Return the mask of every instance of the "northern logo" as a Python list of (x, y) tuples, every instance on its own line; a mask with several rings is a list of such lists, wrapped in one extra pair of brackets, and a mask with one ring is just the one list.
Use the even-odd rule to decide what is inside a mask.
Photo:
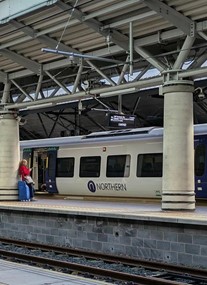
[(93, 181), (89, 181), (87, 185), (88, 189), (93, 193), (96, 192), (96, 186), (94, 182)]

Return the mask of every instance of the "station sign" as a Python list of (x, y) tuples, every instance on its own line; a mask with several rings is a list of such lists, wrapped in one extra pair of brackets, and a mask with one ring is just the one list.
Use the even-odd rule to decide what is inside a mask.
[(136, 116), (132, 115), (116, 114), (109, 114), (109, 127), (116, 128), (134, 128), (135, 126), (135, 124)]

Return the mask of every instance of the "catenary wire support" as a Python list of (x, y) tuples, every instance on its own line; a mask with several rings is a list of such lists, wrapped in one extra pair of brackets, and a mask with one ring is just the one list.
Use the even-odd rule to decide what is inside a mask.
[(123, 64), (123, 62), (118, 60), (110, 59), (96, 56), (90, 55), (86, 55), (79, 53), (68, 52), (57, 50), (56, 50), (45, 48), (40, 49), (44, 52), (49, 53), (51, 53), (63, 55), (67, 57), (76, 57), (86, 59), (96, 60), (101, 61), (113, 63), (119, 64)]
[(56, 50), (58, 50), (58, 49), (63, 37), (66, 30), (69, 25), (71, 19), (74, 11), (78, 3), (78, 0), (76, 0), (75, 4), (70, 14), (67, 22), (60, 37), (60, 38), (56, 47)]
[(129, 25), (129, 46), (130, 62), (130, 66), (129, 64), (130, 72), (131, 77), (133, 74), (133, 45), (134, 47), (133, 42), (133, 22), (130, 22)]

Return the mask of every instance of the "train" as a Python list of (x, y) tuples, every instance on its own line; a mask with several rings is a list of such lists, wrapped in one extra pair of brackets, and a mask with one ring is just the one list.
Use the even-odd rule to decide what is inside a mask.
[[(22, 159), (27, 159), (29, 166), (33, 168), (32, 172), (32, 176), (35, 183), (35, 190), (40, 190), (44, 184), (47, 193), (70, 196), (93, 197), (140, 198), (161, 198), (162, 182), (163, 128), (155, 127), (146, 127), (148, 128), (125, 129), (97, 132), (81, 136), (51, 138), (36, 140), (26, 140), (20, 142), (20, 150)], [(207, 124), (194, 125), (195, 165), (195, 186), (196, 198), (207, 198), (206, 148), (207, 144)]]

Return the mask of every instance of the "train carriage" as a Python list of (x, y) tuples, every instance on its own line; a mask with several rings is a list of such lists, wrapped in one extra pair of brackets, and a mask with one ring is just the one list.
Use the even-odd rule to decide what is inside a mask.
[[(161, 197), (162, 181), (162, 168), (163, 128), (145, 128), (94, 133), (86, 136), (68, 137), (26, 141), (20, 142), (22, 157), (29, 161), (29, 166), (33, 168), (33, 178), (35, 182), (36, 190), (40, 189), (42, 184), (46, 184), (46, 188), (49, 193), (58, 193), (63, 195), (82, 196), (145, 198)], [(207, 178), (205, 169), (206, 161), (207, 125), (195, 125), (195, 186), (197, 198), (207, 198)]]

